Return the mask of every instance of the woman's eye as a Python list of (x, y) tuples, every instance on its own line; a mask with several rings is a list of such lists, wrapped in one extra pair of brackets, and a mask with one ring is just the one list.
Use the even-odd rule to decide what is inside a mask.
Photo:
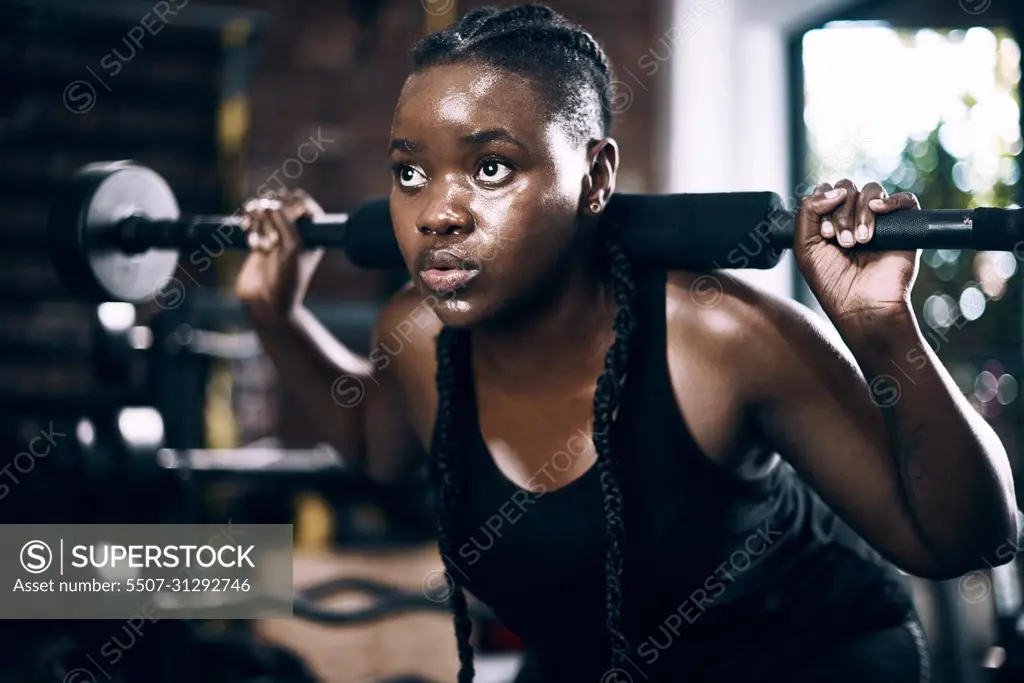
[(505, 179), (512, 171), (509, 166), (497, 160), (492, 159), (483, 161), (480, 166), (478, 172), (478, 178), (487, 183), (496, 183)]
[(400, 186), (408, 188), (414, 188), (422, 186), (426, 180), (425, 173), (417, 167), (409, 165), (402, 165), (398, 170), (398, 175)]

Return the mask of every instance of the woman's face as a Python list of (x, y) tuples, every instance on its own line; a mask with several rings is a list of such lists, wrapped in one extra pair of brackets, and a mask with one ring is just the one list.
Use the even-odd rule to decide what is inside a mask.
[(588, 164), (586, 146), (574, 144), (540, 99), (527, 80), (504, 71), (472, 64), (458, 64), (430, 68), (409, 78), (402, 91), (393, 121), (390, 155), (394, 171), (390, 205), (392, 221), (403, 257), (414, 283), (435, 302), (435, 312), (445, 325), (472, 326), (529, 301), (544, 288), (570, 249), (578, 229), (579, 208), (587, 188)]

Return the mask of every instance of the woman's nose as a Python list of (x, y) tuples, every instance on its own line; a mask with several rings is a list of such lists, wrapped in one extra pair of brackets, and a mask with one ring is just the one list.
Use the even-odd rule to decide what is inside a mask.
[(473, 221), (472, 216), (465, 204), (448, 195), (431, 202), (420, 215), (417, 224), (418, 231), (422, 234), (447, 235), (469, 231), (473, 229)]

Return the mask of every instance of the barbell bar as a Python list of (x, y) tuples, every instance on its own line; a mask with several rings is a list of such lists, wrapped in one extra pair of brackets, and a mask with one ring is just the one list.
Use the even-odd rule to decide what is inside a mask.
[[(61, 280), (74, 295), (91, 300), (141, 303), (159, 295), (176, 271), (181, 250), (216, 241), (218, 248), (248, 249), (239, 216), (181, 216), (173, 191), (159, 174), (130, 160), (89, 164), (74, 174), (64, 193), (50, 210), (47, 229), (53, 263)], [(603, 215), (633, 263), (640, 267), (701, 270), (712, 268), (772, 268), (793, 243), (794, 217), (777, 194), (769, 192), (660, 195), (614, 194)], [(1013, 251), (1024, 249), (1024, 222), (1019, 209), (976, 208), (972, 210), (946, 209), (898, 212), (877, 217), (874, 240), (856, 249), (905, 250), (929, 248), (959, 248)], [(367, 201), (350, 214), (340, 213), (298, 222), (299, 233), (305, 247), (341, 248), (355, 265), (365, 268), (400, 269), (405, 267), (390, 218), (387, 198)]]

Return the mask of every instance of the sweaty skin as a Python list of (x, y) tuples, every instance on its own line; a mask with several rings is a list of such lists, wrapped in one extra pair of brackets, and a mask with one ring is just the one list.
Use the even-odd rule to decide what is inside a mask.
[[(499, 469), (521, 488), (579, 431), (589, 432), (596, 383), (613, 336), (614, 297), (595, 265), (595, 200), (603, 210), (613, 192), (620, 154), (614, 140), (574, 146), (524, 79), (491, 68), (460, 64), (433, 68), (410, 77), (401, 93), (392, 128), (392, 220), (413, 284), (390, 300), (376, 326), (374, 348), (402, 346), (403, 351), (360, 360), (326, 334), (301, 305), (255, 323), (269, 353), (332, 442), (376, 479), (398, 480), (418, 468), (429, 446), (438, 404), (434, 339), (443, 324), (471, 327), (480, 429)], [(909, 208), (906, 196), (886, 197), (875, 184), (861, 191), (844, 180), (845, 193), (829, 198), (824, 187), (801, 205), (796, 259), (842, 336), (840, 340), (807, 308), (719, 273), (712, 274), (722, 297), (708, 308), (696, 273), (670, 272), (666, 295), (666, 353), (677, 407), (707, 459), (740, 478), (760, 477), (785, 458), (854, 530), (902, 570), (932, 578), (948, 578), (977, 567), (1009, 535), (1016, 537), (1015, 501), (1006, 453), (989, 426), (969, 407), (921, 335), (907, 300), (865, 311), (871, 289), (858, 280), (857, 264), (843, 271), (834, 239), (864, 223), (873, 230), (874, 213)], [(886, 372), (884, 363), (921, 345), (929, 360), (902, 388), (901, 401), (884, 411), (873, 402), (864, 377)], [(478, 275), (463, 289), (441, 294), (429, 290), (418, 277), (431, 253), (450, 251)], [(361, 378), (366, 397), (357, 405), (343, 410), (331, 398), (331, 385), (342, 374)], [(548, 470), (547, 490), (563, 487), (581, 476), (597, 459), (592, 443), (565, 473)], [(295, 216), (317, 210), (306, 197), (288, 197), (283, 210), (268, 218), (277, 230), (293, 230)], [(252, 284), (238, 293), (251, 308), (281, 297)], [(905, 259), (871, 270), (876, 277), (905, 277)], [(821, 222), (831, 221), (831, 243)]]

